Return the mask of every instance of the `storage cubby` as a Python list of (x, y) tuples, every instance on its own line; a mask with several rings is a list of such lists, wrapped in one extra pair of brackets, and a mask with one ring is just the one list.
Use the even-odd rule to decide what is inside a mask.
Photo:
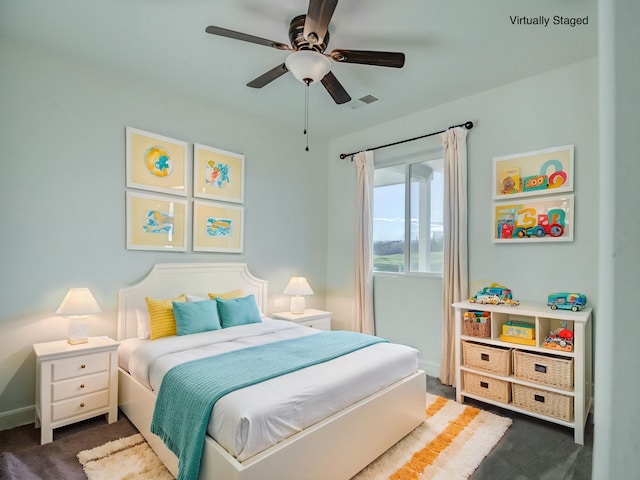
[[(584, 428), (592, 404), (593, 392), (591, 308), (576, 312), (564, 310), (551, 310), (547, 305), (522, 303), (518, 306), (500, 305), (486, 305), (465, 301), (452, 304), (456, 311), (456, 400), (461, 403), (468, 397), (566, 426), (574, 429), (574, 441), (579, 444), (584, 444)], [(464, 316), (469, 312), (475, 312), (478, 318), (490, 319), (490, 335), (486, 335), (487, 328), (469, 328), (470, 315)], [(505, 325), (507, 332), (513, 336), (502, 336)]]

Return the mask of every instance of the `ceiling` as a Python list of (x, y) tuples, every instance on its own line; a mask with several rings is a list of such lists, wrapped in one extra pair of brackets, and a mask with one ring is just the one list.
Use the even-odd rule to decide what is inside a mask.
[[(332, 71), (354, 100), (337, 106), (319, 83), (310, 87), (310, 133), (336, 137), (485, 90), (592, 57), (597, 54), (597, 0), (342, 0), (338, 4), (329, 27), (330, 39), (327, 52), (335, 48), (405, 52), (407, 61), (402, 69), (331, 62)], [(4, 37), (48, 49), (134, 79), (138, 79), (214, 105), (225, 105), (291, 129), (301, 129), (304, 118), (304, 86), (289, 73), (260, 89), (249, 88), (245, 84), (284, 61), (288, 52), (204, 33), (209, 24), (288, 44), (288, 28), (291, 18), (307, 12), (308, 0), (0, 0), (0, 39)], [(550, 17), (556, 16), (588, 18), (588, 26), (556, 26), (512, 25), (511, 16)], [(356, 99), (371, 94), (379, 100), (368, 105)]]

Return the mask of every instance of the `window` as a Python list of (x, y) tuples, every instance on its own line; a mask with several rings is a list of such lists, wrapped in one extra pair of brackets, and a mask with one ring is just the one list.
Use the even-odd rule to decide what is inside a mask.
[(414, 158), (415, 162), (376, 168), (374, 174), (373, 215), (373, 250), (374, 272), (413, 273), (442, 273), (444, 180), (442, 159), (421, 161)]

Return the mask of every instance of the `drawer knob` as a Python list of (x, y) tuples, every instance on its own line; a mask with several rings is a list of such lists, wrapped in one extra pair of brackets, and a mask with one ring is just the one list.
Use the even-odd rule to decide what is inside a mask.
[(80, 387), (81, 389), (85, 388), (85, 384), (81, 384)]
[(81, 364), (81, 369), (87, 368), (86, 367), (86, 365), (85, 364)]
[(85, 403), (83, 402), (81, 402), (80, 405), (81, 408), (85, 406)]

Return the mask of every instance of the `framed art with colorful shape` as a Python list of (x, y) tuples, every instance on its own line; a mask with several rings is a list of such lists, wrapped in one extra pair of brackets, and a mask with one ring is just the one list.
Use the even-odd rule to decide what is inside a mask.
[(187, 196), (188, 166), (188, 143), (130, 127), (126, 127), (126, 186), (161, 193), (183, 196)]
[(550, 196), (527, 199), (512, 202), (494, 203), (493, 218), (493, 242), (501, 243), (544, 242), (572, 241), (574, 228), (574, 196), (570, 194), (561, 196)]
[(126, 247), (130, 250), (151, 250), (181, 252), (187, 251), (187, 231), (188, 203), (186, 199), (160, 195), (152, 195), (140, 192), (126, 191)]
[(534, 196), (546, 194), (558, 194), (573, 191), (574, 176), (573, 172), (574, 162), (574, 145), (569, 145), (524, 153), (493, 158), (493, 198), (497, 200), (508, 200), (506, 198)]
[(244, 207), (220, 203), (194, 200), (193, 215), (193, 251), (210, 252), (240, 253), (243, 251)]
[(194, 146), (193, 159), (194, 197), (237, 203), (243, 203), (244, 195), (244, 155), (226, 151), (196, 143)]

